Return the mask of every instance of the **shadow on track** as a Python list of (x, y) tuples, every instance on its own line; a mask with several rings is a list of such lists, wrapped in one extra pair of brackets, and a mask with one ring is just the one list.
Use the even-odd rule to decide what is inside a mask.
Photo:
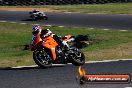
[(31, 18), (22, 20), (20, 21), (38, 21), (34, 19), (29, 19)]

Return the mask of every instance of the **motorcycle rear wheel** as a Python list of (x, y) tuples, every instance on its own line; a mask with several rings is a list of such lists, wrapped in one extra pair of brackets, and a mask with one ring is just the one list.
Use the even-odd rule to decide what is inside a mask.
[(33, 58), (36, 64), (41, 67), (44, 68), (51, 67), (52, 66), (52, 62), (51, 57), (42, 49), (38, 49), (40, 50), (35, 50), (33, 53)]
[(85, 64), (85, 55), (79, 50), (75, 48), (73, 51), (74, 53), (70, 56), (71, 60), (71, 63), (76, 66), (80, 66)]
[(48, 17), (46, 16), (44, 16), (44, 20), (48, 20)]

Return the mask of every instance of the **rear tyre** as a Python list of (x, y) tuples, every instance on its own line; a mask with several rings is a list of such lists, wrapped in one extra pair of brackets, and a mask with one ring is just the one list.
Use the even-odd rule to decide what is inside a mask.
[(75, 52), (70, 55), (71, 61), (72, 64), (76, 66), (80, 66), (85, 64), (85, 56), (81, 51), (76, 48), (75, 49), (74, 47), (73, 52)]
[(48, 17), (46, 16), (44, 16), (44, 20), (48, 20)]
[(40, 50), (35, 50), (33, 53), (33, 58), (36, 64), (41, 67), (44, 68), (51, 67), (52, 65), (52, 60), (50, 56), (43, 50), (45, 49), (38, 49)]

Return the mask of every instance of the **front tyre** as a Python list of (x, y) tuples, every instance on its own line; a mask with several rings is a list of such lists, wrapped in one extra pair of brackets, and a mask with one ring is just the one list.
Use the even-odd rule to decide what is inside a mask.
[(44, 68), (51, 67), (52, 66), (52, 62), (51, 57), (43, 50), (45, 49), (38, 49), (40, 50), (35, 50), (33, 53), (33, 58), (36, 64), (41, 67)]
[(85, 64), (85, 55), (79, 50), (75, 48), (74, 50), (73, 48), (73, 52), (75, 52), (70, 55), (71, 61), (72, 64), (76, 66), (80, 66)]

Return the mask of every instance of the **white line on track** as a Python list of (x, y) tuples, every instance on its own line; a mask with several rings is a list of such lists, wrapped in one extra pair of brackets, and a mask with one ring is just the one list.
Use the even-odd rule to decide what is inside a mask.
[[(14, 68), (23, 68), (34, 67), (38, 67), (38, 65), (33, 65), (29, 66), (23, 66), (11, 67)], [(54, 64), (51, 66), (55, 67), (64, 66), (67, 64)]]
[[(52, 25), (43, 25), (49, 27), (54, 26)], [(124, 32), (129, 30), (118, 30)], [(29, 24), (31, 25), (41, 25), (39, 24)], [(8, 22), (10, 23), (16, 23), (18, 22)], [(7, 22), (9, 21), (0, 21), (1, 22)], [(27, 24), (29, 23), (19, 23), (22, 24)], [(60, 27), (66, 27), (64, 26), (57, 26)], [(102, 29), (105, 30), (111, 30), (109, 29)], [(73, 27), (76, 28), (80, 28), (78, 27)], [(88, 28), (91, 29), (95, 29), (93, 28)]]
[(91, 29), (95, 29), (93, 28), (88, 28)]
[(8, 22), (6, 21), (0, 21), (1, 22)]
[(132, 88), (132, 87), (123, 87), (126, 88)]
[(132, 60), (132, 59), (118, 59), (114, 60), (109, 60), (97, 61), (88, 61), (84, 63), (103, 63), (108, 62), (112, 62), (125, 61)]
[(24, 25), (28, 23), (21, 23), (19, 24), (24, 24)]
[(23, 66), (11, 67), (14, 68), (19, 68), (30, 67), (37, 67), (37, 65), (33, 65), (29, 66)]
[(111, 30), (109, 29), (102, 29), (105, 30)]
[[(98, 61), (89, 61), (85, 62), (87, 64), (90, 63), (88, 64), (93, 63), (100, 63), (113, 62), (123, 61), (132, 60), (132, 59), (119, 59), (115, 60), (110, 60)], [(38, 65), (33, 65), (29, 66), (23, 66), (11, 67), (14, 68), (20, 68), (33, 67), (38, 67)], [(55, 67), (54, 66), (56, 67), (59, 66), (57, 67), (61, 66), (65, 66), (67, 64), (54, 64), (51, 66)], [(70, 65), (71, 65), (71, 63), (67, 63)]]
[(63, 26), (57, 26), (60, 27), (65, 27)]
[(121, 30), (119, 31), (124, 31), (124, 32), (129, 30)]
[(18, 23), (16, 22), (9, 22), (12, 23)]

